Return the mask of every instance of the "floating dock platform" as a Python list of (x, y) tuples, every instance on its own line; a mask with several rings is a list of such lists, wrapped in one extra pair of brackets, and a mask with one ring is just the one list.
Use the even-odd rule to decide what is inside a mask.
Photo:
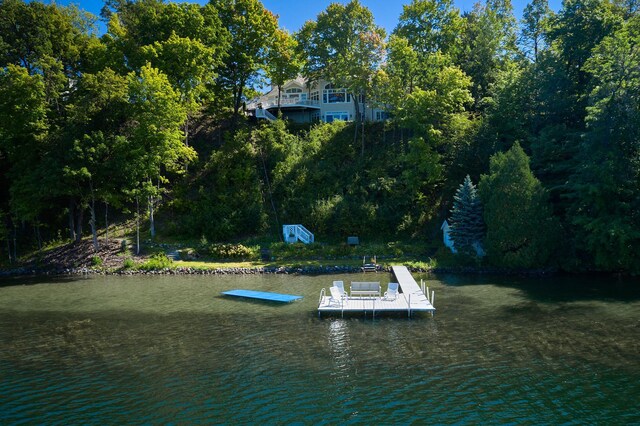
[(303, 298), (303, 296), (285, 294), (270, 292), (259, 291), (239, 289), (234, 289), (236, 290), (231, 290), (222, 292), (223, 295), (239, 297), (269, 301), (285, 303), (291, 302)]
[(435, 295), (432, 291), (430, 298), (428, 295), (429, 289), (419, 285), (405, 266), (392, 266), (393, 273), (401, 291), (394, 300), (387, 300), (383, 297), (348, 297), (341, 300), (335, 300), (330, 296), (326, 294), (326, 290), (323, 288), (320, 295), (318, 310), (319, 317), (323, 314), (337, 314), (344, 315), (344, 313), (370, 313), (373, 317), (378, 313), (406, 313), (410, 318), (414, 312), (424, 312), (434, 314), (436, 308), (432, 305)]

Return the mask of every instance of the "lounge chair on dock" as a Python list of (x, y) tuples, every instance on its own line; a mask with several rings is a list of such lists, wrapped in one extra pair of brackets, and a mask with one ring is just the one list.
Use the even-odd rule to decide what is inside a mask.
[(343, 289), (342, 292), (341, 292), (339, 287), (333, 286), (329, 288), (331, 296), (330, 295), (329, 302), (332, 304), (341, 304), (348, 300), (348, 296), (347, 296)]
[(342, 281), (333, 281), (333, 286), (338, 288), (338, 289), (343, 297), (347, 298), (347, 294), (344, 287), (344, 282)]
[(390, 282), (388, 285), (388, 289), (384, 294), (383, 299), (386, 300), (394, 300), (397, 298), (398, 294), (399, 284)]

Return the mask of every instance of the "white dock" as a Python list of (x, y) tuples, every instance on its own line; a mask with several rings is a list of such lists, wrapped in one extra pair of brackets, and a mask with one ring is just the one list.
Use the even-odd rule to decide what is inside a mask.
[[(435, 308), (431, 302), (434, 297), (434, 293), (431, 294), (431, 299), (425, 294), (425, 290), (418, 284), (405, 266), (392, 266), (392, 270), (401, 291), (394, 300), (387, 300), (383, 297), (353, 297), (349, 296), (340, 300), (334, 300), (327, 294), (323, 287), (320, 296), (318, 310), (318, 314), (327, 313), (344, 315), (344, 313), (370, 313), (373, 317), (377, 313), (407, 313), (407, 317), (411, 317), (412, 313), (419, 312), (425, 312), (433, 314), (435, 312)], [(382, 291), (386, 290), (384, 284)]]

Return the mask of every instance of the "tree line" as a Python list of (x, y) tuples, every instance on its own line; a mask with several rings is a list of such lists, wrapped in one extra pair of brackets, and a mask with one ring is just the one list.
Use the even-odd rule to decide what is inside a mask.
[[(631, 0), (566, 0), (558, 12), (551, 11), (546, 0), (533, 0), (517, 22), (509, 0), (486, 0), (463, 14), (448, 0), (414, 0), (406, 4), (391, 35), (376, 25), (372, 13), (358, 1), (331, 5), (293, 35), (280, 28), (277, 17), (256, 0), (212, 0), (205, 5), (143, 1), (107, 0), (99, 18), (71, 6), (4, 0), (0, 4), (0, 201), (0, 237), (11, 260), (20, 246), (39, 244), (64, 229), (69, 238), (80, 239), (87, 224), (98, 247), (98, 228), (108, 228), (109, 218), (141, 220), (153, 239), (160, 220), (162, 232), (189, 238), (228, 240), (277, 232), (282, 223), (304, 223), (326, 238), (355, 234), (391, 238), (436, 239), (440, 224), (451, 212), (458, 184), (478, 182), (484, 220), (482, 237), (490, 261), (501, 265), (638, 272), (640, 267), (640, 197), (639, 126), (640, 21), (637, 4)], [(278, 87), (301, 74), (311, 83), (321, 78), (347, 89), (356, 108), (355, 123), (320, 123), (304, 128), (283, 122), (253, 123), (244, 116), (243, 105), (266, 80)], [(383, 108), (391, 117), (383, 124), (362, 122), (361, 106)], [(96, 35), (96, 19), (107, 22), (106, 34)]]

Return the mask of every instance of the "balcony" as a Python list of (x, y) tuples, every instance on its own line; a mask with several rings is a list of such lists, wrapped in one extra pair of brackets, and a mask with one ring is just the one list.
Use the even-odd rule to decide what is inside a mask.
[[(281, 108), (305, 108), (320, 109), (320, 102), (316, 100), (302, 99), (299, 96), (287, 97), (283, 95), (281, 98), (280, 103)], [(268, 97), (270, 98), (262, 98), (247, 105), (247, 110), (254, 110), (260, 108), (266, 109), (277, 108), (278, 106), (278, 98)]]

